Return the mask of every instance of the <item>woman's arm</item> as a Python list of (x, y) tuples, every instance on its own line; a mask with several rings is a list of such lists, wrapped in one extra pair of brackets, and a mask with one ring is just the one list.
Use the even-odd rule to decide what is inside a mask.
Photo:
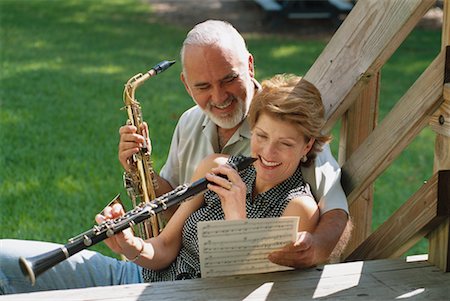
[(167, 267), (175, 260), (179, 253), (181, 247), (182, 235), (182, 230), (186, 220), (192, 213), (200, 207), (203, 201), (203, 195), (200, 194), (186, 202), (182, 203), (161, 233), (157, 236), (146, 241), (142, 252), (141, 252), (142, 248), (137, 250), (135, 254), (141, 253), (135, 261), (138, 264), (148, 269), (159, 270)]
[(313, 198), (309, 196), (303, 196), (301, 197), (292, 199), (289, 203), (284, 212), (282, 216), (299, 216), (300, 220), (298, 230), (299, 232), (304, 231), (310, 232), (310, 233), (314, 231), (318, 223), (320, 215), (319, 210), (317, 204)]
[[(188, 217), (201, 206), (204, 200), (203, 194), (199, 194), (188, 201), (182, 203), (161, 233), (156, 237), (144, 241), (140, 238), (134, 236), (131, 229), (127, 229), (106, 240), (105, 243), (115, 252), (123, 255), (143, 267), (150, 269), (157, 270), (165, 268), (175, 260), (179, 253), (181, 247), (182, 235), (182, 229)], [(199, 165), (194, 173), (192, 180), (194, 181), (204, 177), (207, 172), (218, 165), (217, 161), (222, 163), (222, 159), (216, 160), (219, 156), (206, 157)], [(97, 222), (102, 222), (107, 219), (116, 218), (124, 214), (123, 209), (118, 203), (112, 207), (105, 208), (104, 212), (105, 216), (96, 217)]]

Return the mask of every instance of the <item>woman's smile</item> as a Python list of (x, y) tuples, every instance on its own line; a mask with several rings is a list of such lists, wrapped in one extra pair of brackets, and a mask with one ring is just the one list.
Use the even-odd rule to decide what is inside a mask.
[(260, 160), (262, 167), (264, 167), (272, 169), (281, 165), (283, 163), (279, 162), (265, 160), (262, 156), (258, 156)]

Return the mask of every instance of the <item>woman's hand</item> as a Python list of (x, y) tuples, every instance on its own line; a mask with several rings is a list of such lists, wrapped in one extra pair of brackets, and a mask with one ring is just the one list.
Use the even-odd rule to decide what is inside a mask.
[[(144, 243), (142, 239), (135, 237), (131, 228), (128, 228), (124, 230), (105, 240), (104, 241), (109, 248), (116, 253), (123, 254), (126, 258), (131, 259), (136, 258), (143, 248)], [(115, 219), (125, 214), (123, 207), (120, 203), (116, 203), (109, 206), (105, 207), (101, 214), (97, 214), (95, 218), (96, 222), (100, 224), (108, 220)]]
[[(218, 194), (220, 198), (222, 208), (225, 214), (225, 219), (229, 220), (236, 219), (246, 219), (246, 194), (247, 190), (245, 184), (242, 180), (237, 171), (228, 165), (224, 164), (211, 170), (211, 173), (206, 174), (206, 179), (212, 183), (208, 184), (208, 189)], [(217, 175), (219, 174), (226, 176), (226, 178)]]

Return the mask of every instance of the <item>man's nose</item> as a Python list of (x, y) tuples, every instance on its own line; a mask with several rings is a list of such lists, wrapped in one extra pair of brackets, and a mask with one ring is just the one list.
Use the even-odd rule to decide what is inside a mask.
[(217, 86), (215, 86), (212, 91), (212, 101), (217, 104), (219, 104), (223, 102), (228, 98), (228, 94), (226, 90), (227, 89), (225, 89), (219, 85)]

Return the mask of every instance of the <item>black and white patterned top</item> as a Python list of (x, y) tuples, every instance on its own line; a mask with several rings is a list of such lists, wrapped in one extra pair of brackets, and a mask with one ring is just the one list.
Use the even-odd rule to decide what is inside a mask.
[[(209, 190), (205, 192), (205, 203), (187, 219), (182, 231), (182, 245), (178, 256), (172, 264), (165, 269), (156, 271), (143, 268), (143, 277), (146, 282), (169, 281), (184, 279), (200, 278), (200, 268), (199, 253), (197, 231), (197, 223), (201, 221), (224, 220), (224, 213), (222, 209), (220, 199), (216, 193)], [(263, 218), (280, 217), (283, 213), (289, 202), (296, 197), (307, 196), (313, 197), (308, 184), (304, 180), (299, 166), (293, 175), (278, 185), (263, 193), (257, 195), (252, 201), (252, 192), (256, 178), (256, 170), (252, 164), (250, 167), (240, 172), (240, 175), (247, 187), (246, 204), (247, 218)], [(238, 158), (232, 155), (227, 162), (235, 162)]]

